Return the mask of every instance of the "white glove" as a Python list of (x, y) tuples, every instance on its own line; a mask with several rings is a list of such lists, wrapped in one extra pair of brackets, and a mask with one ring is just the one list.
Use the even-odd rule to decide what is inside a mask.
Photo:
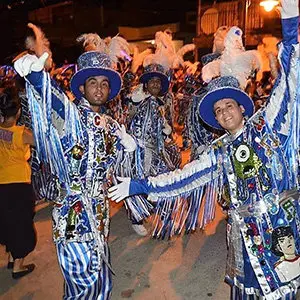
[(121, 139), (121, 143), (124, 147), (126, 152), (131, 152), (135, 151), (136, 147), (136, 143), (132, 136), (131, 136), (127, 133), (124, 125), (122, 124), (118, 131), (116, 132), (120, 139)]
[(168, 136), (169, 135), (172, 133), (172, 129), (170, 125), (169, 125), (167, 121), (166, 120), (164, 126), (162, 130), (164, 134)]
[(49, 55), (46, 51), (45, 53), (43, 53), (41, 57), (38, 58), (37, 56), (33, 55), (27, 54), (23, 56), (14, 62), (14, 67), (17, 73), (22, 77), (24, 77), (31, 73), (32, 71), (37, 72), (43, 70), (47, 59), (48, 59)]
[(299, 15), (299, 9), (298, 0), (281, 0), (281, 7), (280, 9), (281, 13), (281, 17), (282, 19), (286, 19), (296, 17)]
[(127, 177), (117, 177), (117, 178), (121, 183), (118, 184), (108, 189), (108, 196), (112, 201), (116, 201), (117, 203), (129, 196), (129, 190), (130, 186), (131, 178)]

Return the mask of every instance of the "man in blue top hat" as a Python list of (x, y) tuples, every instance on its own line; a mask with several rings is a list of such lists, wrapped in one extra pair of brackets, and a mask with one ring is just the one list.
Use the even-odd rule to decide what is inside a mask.
[[(165, 114), (165, 108), (164, 97), (168, 91), (169, 87), (169, 79), (167, 73), (169, 71), (157, 62), (153, 62), (144, 67), (144, 71), (139, 80), (143, 85), (144, 92), (140, 98), (136, 111), (131, 120), (129, 126), (129, 131), (136, 139), (139, 146), (135, 152), (134, 161), (134, 178), (143, 178), (149, 176), (155, 176), (175, 169), (170, 154), (167, 150), (166, 145), (166, 140), (169, 139), (171, 144), (170, 136), (171, 138), (172, 129), (167, 120)], [(143, 220), (137, 220), (129, 209), (129, 216), (132, 222), (132, 226), (136, 233), (142, 236), (147, 235), (147, 231), (143, 224)]]
[(118, 95), (122, 84), (120, 76), (112, 67), (112, 61), (107, 54), (94, 51), (90, 51), (81, 55), (78, 60), (78, 70), (74, 75), (71, 81), (71, 89), (78, 100), (77, 105), (71, 102), (44, 70), (44, 66), (48, 56), (46, 52), (39, 57), (28, 54), (18, 59), (15, 63), (15, 70), (26, 79), (34, 132), (38, 152), (42, 160), (50, 164), (52, 172), (58, 177), (59, 195), (54, 201), (53, 212), (53, 236), (57, 249), (58, 258), (65, 281), (65, 290), (64, 299), (109, 299), (112, 287), (109, 250), (107, 244), (109, 229), (109, 200), (107, 196), (107, 189), (113, 180), (115, 167), (123, 157), (124, 151), (133, 152), (136, 146), (135, 142), (118, 123), (108, 116), (101, 112), (104, 104)]
[[(299, 83), (298, 0), (281, 0), (282, 31), (283, 39), (279, 51), (281, 71), (267, 105), (264, 109), (253, 115), (253, 102), (239, 87), (239, 82), (234, 77), (225, 77), (214, 80), (209, 84), (207, 93), (200, 104), (200, 116), (210, 127), (226, 129), (226, 134), (217, 140), (196, 160), (187, 165), (183, 169), (142, 180), (130, 180), (130, 178), (119, 178), (122, 183), (109, 189), (109, 195), (113, 200), (120, 201), (126, 196), (141, 193), (148, 194), (148, 199), (155, 201), (176, 201), (176, 207), (180, 214), (180, 219), (175, 215), (171, 222), (175, 231), (184, 225), (180, 220), (196, 220), (201, 206), (201, 196), (197, 202), (193, 202), (186, 210), (187, 214), (178, 209), (179, 196), (200, 193), (214, 189), (220, 199), (225, 190), (229, 196), (228, 223), (227, 229), (228, 251), (226, 274), (226, 280), (232, 287), (231, 299), (237, 300), (256, 299), (274, 300), (283, 299), (295, 299), (300, 283), (300, 267), (298, 258), (300, 251), (300, 228), (299, 177), (299, 143), (300, 139), (299, 118)], [(202, 227), (214, 217), (215, 193), (206, 192)]]

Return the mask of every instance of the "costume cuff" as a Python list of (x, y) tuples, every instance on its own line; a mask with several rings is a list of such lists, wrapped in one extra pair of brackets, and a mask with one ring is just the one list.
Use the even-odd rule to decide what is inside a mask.
[(129, 195), (146, 194), (147, 196), (150, 191), (150, 189), (147, 183), (147, 180), (145, 179), (131, 179), (129, 189)]

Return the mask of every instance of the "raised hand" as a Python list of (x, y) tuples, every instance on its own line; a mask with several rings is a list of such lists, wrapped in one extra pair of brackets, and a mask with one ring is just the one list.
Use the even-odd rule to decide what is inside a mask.
[(38, 58), (37, 56), (33, 55), (27, 54), (18, 59), (14, 62), (14, 67), (17, 73), (22, 77), (24, 77), (31, 73), (32, 71), (37, 72), (38, 72), (44, 69), (45, 65), (46, 62), (49, 56), (50, 55), (46, 52), (43, 54)]
[(35, 53), (37, 57), (38, 57), (42, 56), (46, 51), (49, 55), (47, 60), (44, 64), (45, 68), (48, 69), (52, 67), (52, 62), (53, 64), (52, 57), (52, 53), (50, 49), (50, 43), (41, 29), (37, 26), (31, 23), (28, 23), (28, 27), (32, 29), (35, 36), (35, 38), (31, 37), (27, 37), (25, 44), (27, 49)]
[(133, 138), (127, 133), (124, 125), (123, 124), (118, 128), (120, 129), (116, 132), (120, 139), (121, 139), (121, 143), (124, 147), (126, 152), (131, 152), (135, 151), (136, 148), (136, 144)]

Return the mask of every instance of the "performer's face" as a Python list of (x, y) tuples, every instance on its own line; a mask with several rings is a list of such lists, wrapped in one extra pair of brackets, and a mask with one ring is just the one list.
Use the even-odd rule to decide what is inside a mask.
[(218, 122), (223, 128), (229, 132), (229, 133), (234, 134), (240, 130), (241, 129), (242, 129), (244, 123), (243, 114), (245, 110), (243, 106), (238, 104), (235, 100), (229, 98), (225, 98), (218, 101), (214, 104), (214, 109), (215, 117)]
[(79, 88), (83, 95), (89, 102), (91, 106), (92, 109), (97, 112), (99, 111), (101, 105), (105, 104), (108, 98), (110, 92), (110, 88), (108, 78), (104, 76), (95, 76), (87, 79), (84, 85)]
[(162, 85), (161, 87), (161, 82), (160, 78), (156, 77), (152, 78), (147, 82), (147, 88), (149, 93), (153, 96), (157, 97), (161, 91)]
[(285, 236), (278, 238), (278, 244), (277, 246), (280, 251), (285, 255), (291, 255), (295, 254), (295, 243), (293, 235), (287, 235), (289, 236)]

